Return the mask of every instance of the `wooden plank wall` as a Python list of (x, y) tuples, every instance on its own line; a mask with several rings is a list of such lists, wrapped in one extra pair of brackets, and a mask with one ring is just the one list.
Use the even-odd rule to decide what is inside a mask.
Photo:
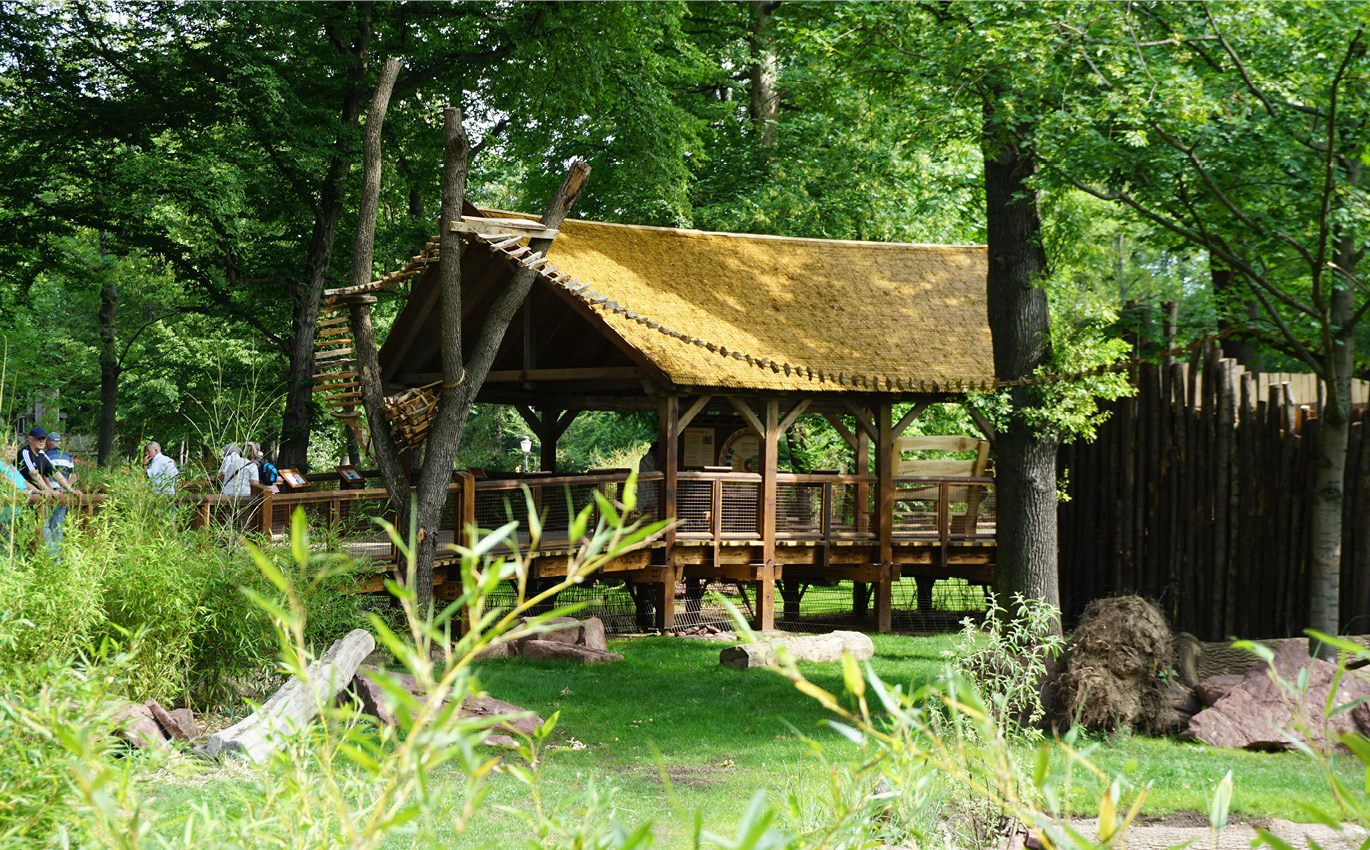
[[(1115, 402), (1094, 443), (1063, 446), (1058, 461), (1071, 498), (1059, 506), (1061, 596), (1067, 624), (1072, 624), (1091, 598), (1135, 591), (1158, 602), (1176, 630), (1189, 631), (1203, 640), (1294, 636), (1306, 628), (1310, 470), (1306, 449), (1317, 427), (1317, 396), (1294, 391), (1291, 385), (1248, 373), (1210, 348), (1192, 363), (1150, 363), (1136, 368), (1137, 396)], [(1342, 622), (1345, 633), (1370, 632), (1370, 446), (1365, 445), (1365, 408), (1354, 410), (1349, 453), (1343, 549)]]

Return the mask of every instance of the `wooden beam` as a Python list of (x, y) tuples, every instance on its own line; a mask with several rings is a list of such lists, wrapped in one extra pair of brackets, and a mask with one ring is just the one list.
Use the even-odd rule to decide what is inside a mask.
[(748, 404), (745, 400), (740, 397), (730, 395), (726, 397), (734, 407), (742, 416), (749, 426), (760, 435), (765, 435), (765, 426), (754, 410)]
[[(676, 541), (679, 452), (678, 443), (681, 429), (679, 423), (679, 398), (673, 394), (661, 398), (659, 410), (660, 443), (659, 448), (664, 477), (660, 519), (668, 523), (664, 536), (664, 556), (665, 566), (673, 571), (677, 571), (674, 554)], [(657, 626), (664, 630), (673, 627), (673, 621), (667, 622), (660, 617)]]
[(877, 466), (876, 529), (879, 546), (879, 562), (885, 577), (876, 583), (876, 626), (879, 633), (889, 633), (892, 625), (892, 593), (894, 580), (892, 576), (893, 554), (894, 471), (892, 413), (889, 403), (881, 403), (875, 408), (877, 432), (875, 454)]
[(784, 418), (780, 423), (779, 430), (781, 434), (786, 433), (800, 415), (802, 415), (808, 408), (811, 402), (811, 399), (801, 399), (795, 406)]
[(559, 229), (547, 229), (541, 222), (535, 221), (501, 218), (468, 219), (464, 218), (449, 222), (449, 230), (455, 232), (466, 232), (489, 237), (525, 237), (535, 239), (555, 239), (559, 234)]
[(754, 628), (761, 630), (770, 630), (774, 628), (774, 609), (776, 574), (776, 549), (778, 486), (777, 482), (779, 437), (781, 433), (778, 399), (768, 397), (765, 401), (763, 428), (759, 429), (762, 436), (762, 451), (761, 464), (762, 480), (759, 516), (762, 545), (763, 572), (758, 582)]
[(703, 410), (713, 396), (704, 395), (695, 400), (685, 412), (680, 415), (678, 426), (682, 431), (690, 424), (697, 414)]
[(572, 408), (564, 411), (556, 421), (554, 425), (549, 429), (554, 439), (559, 439), (582, 411), (580, 409)]
[(828, 412), (823, 414), (824, 417), (846, 442), (849, 447), (857, 449), (857, 438), (850, 429), (848, 429), (838, 414)]
[(892, 434), (894, 439), (898, 439), (911, 423), (912, 424), (930, 406), (929, 402), (923, 401), (921, 402), (916, 402), (910, 410), (895, 424)]
[(992, 423), (977, 409), (973, 405), (963, 402), (963, 405), (973, 421), (981, 431), (985, 438), (993, 444), (997, 438), (997, 431)]
[(865, 410), (849, 400), (844, 398), (843, 403), (853, 417), (858, 428), (866, 433), (869, 438), (873, 440), (878, 440), (878, 435), (876, 427), (870, 420)]

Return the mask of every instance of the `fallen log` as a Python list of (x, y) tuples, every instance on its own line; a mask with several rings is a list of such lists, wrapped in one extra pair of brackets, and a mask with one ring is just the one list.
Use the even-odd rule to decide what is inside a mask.
[(869, 636), (859, 632), (845, 631), (836, 631), (827, 634), (817, 635), (757, 635), (757, 643), (739, 645), (725, 648), (720, 652), (719, 663), (732, 669), (747, 670), (765, 666), (776, 657), (776, 649), (782, 645), (795, 660), (817, 662), (840, 662), (844, 650), (851, 653), (856, 660), (870, 659), (874, 654), (874, 646)]
[(320, 706), (333, 703), (338, 693), (351, 682), (360, 664), (375, 648), (374, 638), (366, 631), (357, 629), (333, 644), (325, 654), (309, 666), (307, 673), (308, 685), (298, 677), (293, 677), (251, 715), (238, 723), (211, 736), (203, 747), (195, 751), (213, 759), (225, 754), (239, 755), (255, 762), (263, 761), (281, 745), (282, 739), (304, 727), (318, 712)]

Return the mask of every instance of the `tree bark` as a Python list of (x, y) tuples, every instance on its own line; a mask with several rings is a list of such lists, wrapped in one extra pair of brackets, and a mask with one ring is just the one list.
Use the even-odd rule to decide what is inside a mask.
[[(1034, 171), (1032, 155), (1005, 141), (1001, 127), (987, 119), (984, 156), (988, 243), (987, 308), (997, 378), (1011, 381), (1028, 376), (1049, 358), (1049, 319), (1046, 294), (1041, 285), (1047, 273), (1040, 218), (1030, 180)], [(1011, 391), (1013, 412), (1008, 427), (1000, 431), (996, 446), (996, 485), (998, 506), (995, 591), (1006, 601), (1015, 593), (1059, 606), (1056, 494), (1056, 438), (1024, 422), (1021, 412), (1042, 404), (1035, 388), (1018, 386)]]
[[(117, 344), (118, 287), (116, 276), (110, 273), (101, 290), (101, 300), (98, 315), (101, 339), (100, 367), (101, 373), (101, 403), (97, 442), (97, 463), (101, 466), (109, 466), (114, 458), (117, 423), (118, 385), (121, 370)], [(107, 233), (102, 230), (99, 235), (101, 258), (105, 257)]]
[[(1326, 330), (1324, 365), (1325, 404), (1321, 414), (1312, 456), (1314, 489), (1311, 517), (1309, 588), (1309, 628), (1334, 636), (1340, 631), (1341, 568), (1346, 468), (1349, 442), (1355, 343), (1355, 289), (1346, 280), (1331, 280), (1332, 291), (1328, 301), (1329, 316), (1321, 324)], [(1337, 266), (1354, 276), (1357, 253), (1354, 238), (1344, 235), (1336, 243)], [(1310, 653), (1329, 661), (1336, 662), (1337, 649), (1317, 641), (1310, 641)]]
[[(1252, 299), (1239, 299), (1235, 273), (1220, 262), (1210, 257), (1210, 272), (1213, 294), (1218, 310), (1218, 330), (1223, 331), (1241, 327), (1257, 317), (1258, 303)], [(1223, 339), (1221, 345), (1223, 357), (1234, 359), (1244, 366), (1256, 367), (1256, 354), (1254, 346), (1248, 340), (1230, 336)]]
[(363, 17), (357, 42), (351, 53), (352, 61), (348, 71), (350, 84), (340, 115), (341, 128), (319, 196), (306, 259), (306, 280), (299, 292), (292, 323), (292, 337), (290, 341), (287, 395), (282, 420), (280, 450), (277, 465), (286, 468), (306, 468), (313, 405), (314, 341), (319, 308), (331, 263), (337, 228), (343, 209), (344, 187), (353, 157), (350, 147), (351, 131), (358, 123), (369, 93), (363, 84), (369, 52), (370, 17)]
[(760, 144), (767, 148), (773, 148), (777, 145), (776, 130), (780, 98), (776, 86), (778, 75), (777, 58), (769, 36), (764, 32), (778, 3), (773, 0), (750, 0), (749, 9), (748, 42), (751, 62), (749, 71), (750, 89), (749, 117), (755, 126)]

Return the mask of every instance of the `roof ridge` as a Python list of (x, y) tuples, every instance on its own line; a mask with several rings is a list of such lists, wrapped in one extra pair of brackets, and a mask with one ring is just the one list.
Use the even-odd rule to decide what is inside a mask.
[[(985, 244), (961, 244), (896, 242), (788, 236), (770, 234), (742, 233), (611, 222), (568, 217), (567, 222), (643, 231), (674, 233), (685, 235), (720, 236), (725, 237), (794, 243), (817, 243), (832, 245), (907, 248), (934, 248), (978, 251), (988, 249)], [(538, 217), (527, 213), (482, 207), (481, 213), (499, 216), (514, 216), (537, 221)]]

